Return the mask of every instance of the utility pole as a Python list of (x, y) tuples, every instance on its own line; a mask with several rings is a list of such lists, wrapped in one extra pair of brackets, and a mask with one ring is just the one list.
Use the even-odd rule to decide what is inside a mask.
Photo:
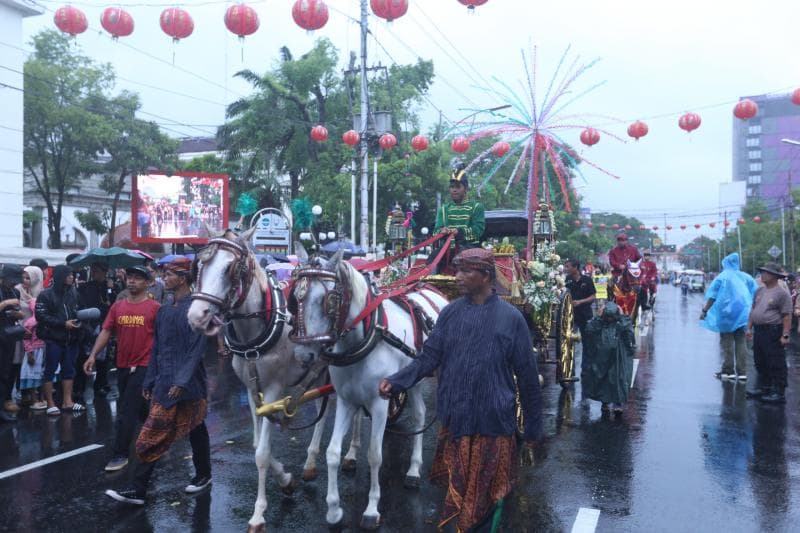
[(361, 86), (360, 103), (361, 117), (360, 138), (361, 173), (360, 194), (360, 227), (359, 244), (366, 250), (369, 246), (369, 170), (368, 166), (369, 150), (367, 137), (369, 114), (369, 100), (367, 74), (367, 48), (368, 26), (368, 0), (361, 0), (360, 5), (361, 10), (360, 21), (361, 38), (360, 65)]

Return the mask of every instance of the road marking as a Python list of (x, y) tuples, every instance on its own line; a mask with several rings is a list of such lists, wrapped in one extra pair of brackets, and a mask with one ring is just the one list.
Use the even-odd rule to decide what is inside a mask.
[(53, 463), (103, 447), (105, 445), (97, 444), (90, 445), (53, 456), (18, 467), (0, 473), (0, 480), (16, 475), (20, 473)]
[(595, 532), (600, 515), (600, 509), (584, 508), (580, 508), (572, 527), (571, 533), (593, 533)]
[(631, 388), (633, 387), (638, 367), (640, 362), (638, 358), (634, 358), (633, 363), (633, 368), (631, 382)]

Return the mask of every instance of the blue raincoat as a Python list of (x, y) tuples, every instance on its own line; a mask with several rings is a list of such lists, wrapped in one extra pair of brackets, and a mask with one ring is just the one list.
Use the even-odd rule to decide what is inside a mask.
[(740, 271), (740, 259), (738, 253), (732, 253), (722, 260), (722, 271), (713, 281), (705, 293), (705, 298), (715, 300), (714, 304), (708, 311), (705, 318), (700, 325), (714, 332), (729, 333), (746, 326), (749, 314), (757, 287), (755, 280), (748, 274)]

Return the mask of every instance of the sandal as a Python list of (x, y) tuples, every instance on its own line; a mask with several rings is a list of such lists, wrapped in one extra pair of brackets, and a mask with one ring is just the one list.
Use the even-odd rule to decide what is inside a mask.
[(54, 407), (48, 407), (46, 411), (47, 415), (53, 416), (57, 416), (60, 415), (61, 411), (58, 407), (52, 406)]
[(74, 403), (73, 405), (69, 406), (62, 407), (62, 411), (66, 411), (79, 412), (85, 411), (85, 407), (82, 404), (78, 403)]

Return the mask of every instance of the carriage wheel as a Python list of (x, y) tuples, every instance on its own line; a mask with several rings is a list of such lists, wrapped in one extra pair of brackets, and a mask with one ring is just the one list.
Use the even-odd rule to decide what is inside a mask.
[(556, 370), (556, 380), (564, 387), (577, 380), (574, 374), (574, 335), (573, 330), (574, 316), (571, 296), (568, 292), (562, 296), (557, 310), (556, 319), (556, 329), (555, 333), (556, 343), (556, 355), (557, 359)]
[(387, 425), (392, 425), (398, 421), (406, 405), (407, 395), (404, 391), (398, 394), (392, 394), (389, 400), (387, 420)]

